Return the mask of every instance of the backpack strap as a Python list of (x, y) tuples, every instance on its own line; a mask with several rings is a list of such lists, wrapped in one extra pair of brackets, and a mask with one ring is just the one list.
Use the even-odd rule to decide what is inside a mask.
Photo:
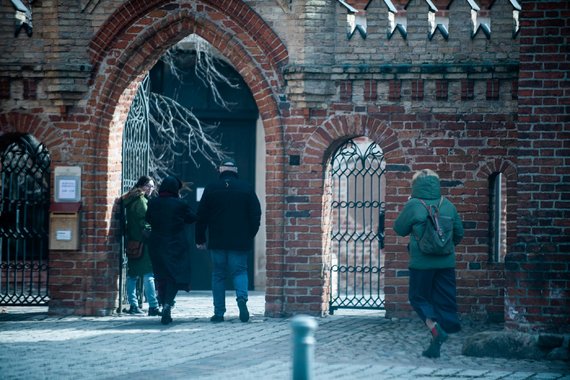
[[(439, 210), (443, 202), (444, 198), (442, 195), (439, 202), (437, 207), (433, 206), (428, 206), (424, 200), (419, 198), (417, 198), (422, 204), (426, 209), (428, 213), (428, 219), (432, 220), (435, 226), (435, 228), (437, 232), (440, 237), (443, 235), (443, 231), (439, 223)], [(419, 241), (419, 238), (415, 237), (417, 238), (415, 239)], [(426, 218), (426, 222), (428, 221)]]
[[(432, 207), (428, 206), (422, 199), (418, 198), (417, 198), (424, 206), (428, 211), (428, 213), (429, 213), (431, 209), (432, 211)], [(439, 209), (440, 209), (443, 202), (445, 198), (443, 197), (444, 196), (440, 197), (440, 200), (437, 207), (437, 213), (439, 213)]]
[[(425, 202), (425, 201), (419, 198), (417, 198), (422, 204), (425, 208), (428, 214), (427, 219), (426, 217), (426, 222), (428, 222), (428, 219), (431, 218), (431, 212), (430, 208)], [(419, 243), (420, 239), (420, 238), (412, 232), (412, 236), (413, 234), (415, 238)]]

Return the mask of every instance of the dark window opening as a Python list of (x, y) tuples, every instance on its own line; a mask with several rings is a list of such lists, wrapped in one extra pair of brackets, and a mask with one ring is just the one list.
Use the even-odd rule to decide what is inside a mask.
[(502, 172), (492, 174), (489, 181), (490, 207), (489, 235), (490, 259), (493, 262), (503, 262), (506, 255), (507, 247), (507, 201), (506, 192), (507, 194), (506, 178)]

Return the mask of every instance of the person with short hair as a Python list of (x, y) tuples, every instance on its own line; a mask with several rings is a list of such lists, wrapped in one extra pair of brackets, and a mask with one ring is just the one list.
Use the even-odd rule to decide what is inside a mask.
[[(130, 308), (127, 312), (133, 315), (143, 315), (144, 313), (139, 307), (137, 292), (137, 283), (139, 278), (143, 277), (143, 287), (147, 302), (149, 303), (148, 316), (160, 316), (161, 314), (156, 295), (155, 282), (153, 269), (147, 245), (145, 244), (143, 249), (143, 253), (140, 258), (129, 258), (126, 283), (127, 296)], [(127, 226), (126, 234), (127, 240), (144, 241), (144, 231), (149, 227), (145, 220), (146, 211), (147, 211), (148, 200), (155, 188), (154, 181), (150, 176), (141, 176), (130, 191), (122, 196), (122, 204), (125, 209)]]
[(212, 277), (212, 287), (214, 310), (214, 315), (209, 319), (213, 322), (223, 322), (226, 310), (225, 297), (225, 289), (226, 271), (231, 274), (236, 294), (236, 300), (239, 311), (239, 317), (242, 322), (248, 322), (250, 314), (247, 307), (248, 295), (248, 257), (252, 255), (254, 238), (260, 228), (261, 209), (259, 200), (250, 184), (240, 179), (238, 173), (238, 168), (234, 160), (229, 159), (222, 162), (219, 166), (219, 179), (205, 187), (198, 208), (198, 221), (196, 225), (196, 245), (198, 249), (209, 249), (213, 266)]
[(412, 180), (412, 187), (411, 196), (404, 206), (394, 223), (394, 230), (400, 236), (411, 236), (408, 246), (409, 258), (409, 298), (410, 304), (431, 332), (432, 337), (429, 347), (422, 354), (427, 357), (436, 358), (440, 356), (440, 349), (450, 333), (459, 331), (461, 327), (457, 312), (456, 291), (456, 276), (455, 269), (456, 263), (455, 250), (447, 255), (429, 255), (421, 251), (418, 241), (423, 235), (428, 218), (428, 207), (436, 207), (442, 217), (451, 218), (452, 222), (449, 227), (454, 246), (460, 243), (464, 235), (463, 225), (458, 213), (454, 204), (446, 198), (441, 196), (440, 180), (438, 174), (429, 169), (424, 169), (415, 173)]
[(158, 285), (159, 299), (163, 306), (161, 324), (168, 325), (173, 321), (171, 311), (175, 303), (175, 298), (179, 290), (190, 291), (191, 277), (191, 256), (190, 245), (187, 234), (186, 226), (196, 221), (196, 216), (190, 205), (180, 198), (180, 194), (183, 184), (177, 177), (167, 176), (160, 184), (158, 197), (152, 199), (149, 203), (146, 218), (151, 227), (151, 232), (149, 240), (150, 253)]

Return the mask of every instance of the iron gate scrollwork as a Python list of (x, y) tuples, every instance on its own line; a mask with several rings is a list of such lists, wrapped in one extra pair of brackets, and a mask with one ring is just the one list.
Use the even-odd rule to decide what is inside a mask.
[(32, 306), (45, 305), (49, 302), (48, 285), (49, 276), (48, 255), (50, 187), (50, 168), (51, 160), (47, 148), (30, 135), (18, 134), (9, 134), (1, 137), (3, 149), (0, 153), (1, 196), (0, 211), (0, 306)]
[(385, 182), (383, 176), (385, 169), (384, 155), (378, 145), (362, 138), (348, 141), (336, 151), (331, 160), (329, 170), (332, 190), (330, 208), (332, 223), (330, 237), (330, 250), (332, 262), (330, 266), (330, 292), (329, 313), (333, 314), (336, 309), (384, 309), (384, 259), (382, 253), (384, 245), (384, 225), (385, 205), (383, 198)]
[[(122, 193), (129, 191), (136, 183), (141, 176), (149, 174), (150, 151), (149, 108), (149, 97), (150, 81), (148, 76), (146, 76), (140, 86), (131, 105), (125, 124), (123, 133), (122, 156)], [(119, 284), (119, 303), (118, 312), (122, 312), (122, 304), (127, 301), (126, 286), (126, 276), (128, 265), (128, 260), (126, 256), (126, 217), (124, 208), (121, 202), (119, 215), (121, 230), (119, 263), (120, 267)], [(138, 288), (139, 304), (142, 304), (142, 279), (139, 279)]]

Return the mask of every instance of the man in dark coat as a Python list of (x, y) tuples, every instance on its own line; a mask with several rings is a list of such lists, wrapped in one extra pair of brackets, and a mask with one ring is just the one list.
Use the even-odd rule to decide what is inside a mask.
[[(236, 299), (239, 310), (239, 317), (242, 322), (247, 322), (249, 318), (249, 312), (246, 305), (248, 298), (248, 279), (247, 260), (253, 249), (253, 240), (259, 229), (261, 214), (261, 210), (259, 200), (250, 184), (239, 179), (236, 162), (230, 159), (222, 162), (219, 168), (219, 180), (207, 186), (204, 191), (198, 207), (198, 221), (196, 227), (196, 244), (198, 249), (206, 249), (206, 244), (211, 253), (213, 267), (212, 276), (212, 286), (214, 309), (214, 314), (211, 318), (211, 322), (223, 322), (225, 310), (225, 288), (226, 270), (231, 273), (234, 287), (236, 292)], [(208, 235), (206, 240), (206, 231)]]
[(163, 304), (161, 323), (166, 324), (172, 323), (171, 309), (175, 302), (175, 296), (179, 290), (190, 291), (191, 266), (190, 247), (186, 231), (186, 225), (196, 222), (196, 216), (189, 205), (179, 197), (179, 192), (182, 187), (181, 181), (174, 177), (168, 176), (162, 182), (159, 189), (159, 197), (149, 200), (146, 218), (151, 227), (151, 232), (149, 242), (150, 253), (158, 288), (159, 301)]

